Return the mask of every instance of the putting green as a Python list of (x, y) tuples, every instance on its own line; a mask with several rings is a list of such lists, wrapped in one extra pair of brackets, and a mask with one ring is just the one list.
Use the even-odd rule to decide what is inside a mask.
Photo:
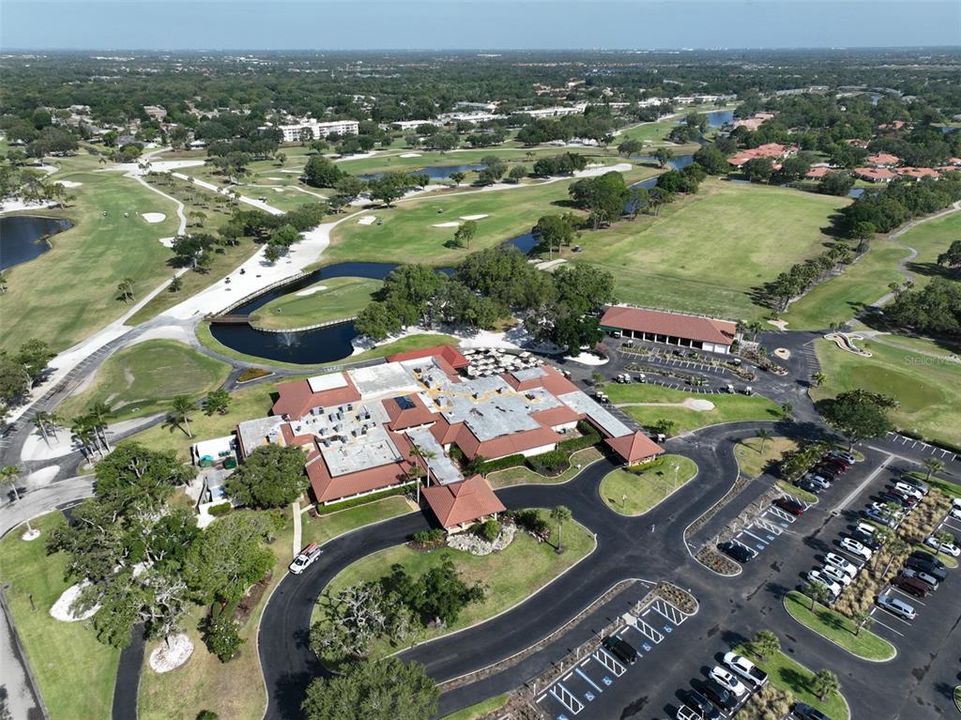
[(872, 357), (866, 358), (842, 351), (827, 340), (818, 340), (815, 347), (826, 381), (821, 387), (812, 389), (811, 394), (816, 399), (832, 397), (843, 391), (859, 388), (888, 395), (898, 401), (899, 405), (890, 415), (897, 427), (930, 440), (961, 445), (961, 363), (951, 359), (952, 350), (941, 347), (932, 341), (915, 338), (909, 339), (896, 336), (878, 336), (858, 343), (872, 352)]
[(355, 277), (344, 277), (321, 281), (301, 291), (287, 295), (272, 301), (255, 312), (251, 317), (251, 324), (256, 328), (288, 330), (307, 327), (312, 325), (355, 317), (372, 300), (372, 295), (383, 286), (381, 281)]

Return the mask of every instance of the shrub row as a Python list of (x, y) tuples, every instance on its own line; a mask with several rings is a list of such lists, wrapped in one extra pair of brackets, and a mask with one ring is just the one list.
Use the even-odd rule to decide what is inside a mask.
[(376, 501), (388, 497), (405, 494), (408, 490), (410, 483), (406, 483), (390, 489), (360, 497), (350, 499), (328, 505), (316, 504), (315, 508), (318, 515), (323, 515)]

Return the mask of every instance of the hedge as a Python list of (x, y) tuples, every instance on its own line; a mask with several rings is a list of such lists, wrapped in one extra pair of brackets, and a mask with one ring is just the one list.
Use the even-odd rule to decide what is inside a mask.
[(315, 508), (318, 515), (323, 515), (332, 513), (341, 510), (376, 501), (388, 497), (406, 494), (407, 490), (414, 483), (405, 483), (396, 487), (379, 492), (327, 505), (316, 503)]
[(564, 440), (558, 443), (557, 449), (571, 454), (579, 450), (598, 444), (602, 439), (599, 432), (590, 424), (583, 420), (578, 422), (577, 429), (581, 432), (581, 436)]
[(230, 502), (223, 502), (209, 507), (207, 511), (211, 516), (216, 517), (226, 514), (233, 508)]
[(528, 458), (521, 454), (514, 454), (497, 459), (483, 462), (476, 465), (474, 469), (478, 474), (486, 475), (492, 472), (518, 466), (524, 464)]

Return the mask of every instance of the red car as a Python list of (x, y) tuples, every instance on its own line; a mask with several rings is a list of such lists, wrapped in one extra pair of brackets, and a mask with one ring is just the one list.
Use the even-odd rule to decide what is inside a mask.
[(773, 505), (786, 512), (797, 517), (802, 515), (806, 511), (807, 507), (799, 501), (786, 497), (779, 497), (773, 501)]

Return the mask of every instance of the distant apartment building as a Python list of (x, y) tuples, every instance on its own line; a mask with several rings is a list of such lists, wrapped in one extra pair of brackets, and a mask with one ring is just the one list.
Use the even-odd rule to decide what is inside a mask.
[(359, 130), (359, 123), (355, 120), (341, 120), (321, 122), (311, 119), (306, 119), (295, 123), (274, 125), (268, 124), (259, 129), (266, 129), (275, 127), (283, 133), (283, 142), (297, 142), (302, 140), (305, 130), (310, 132), (310, 139), (321, 139), (335, 133), (341, 135), (357, 135)]

